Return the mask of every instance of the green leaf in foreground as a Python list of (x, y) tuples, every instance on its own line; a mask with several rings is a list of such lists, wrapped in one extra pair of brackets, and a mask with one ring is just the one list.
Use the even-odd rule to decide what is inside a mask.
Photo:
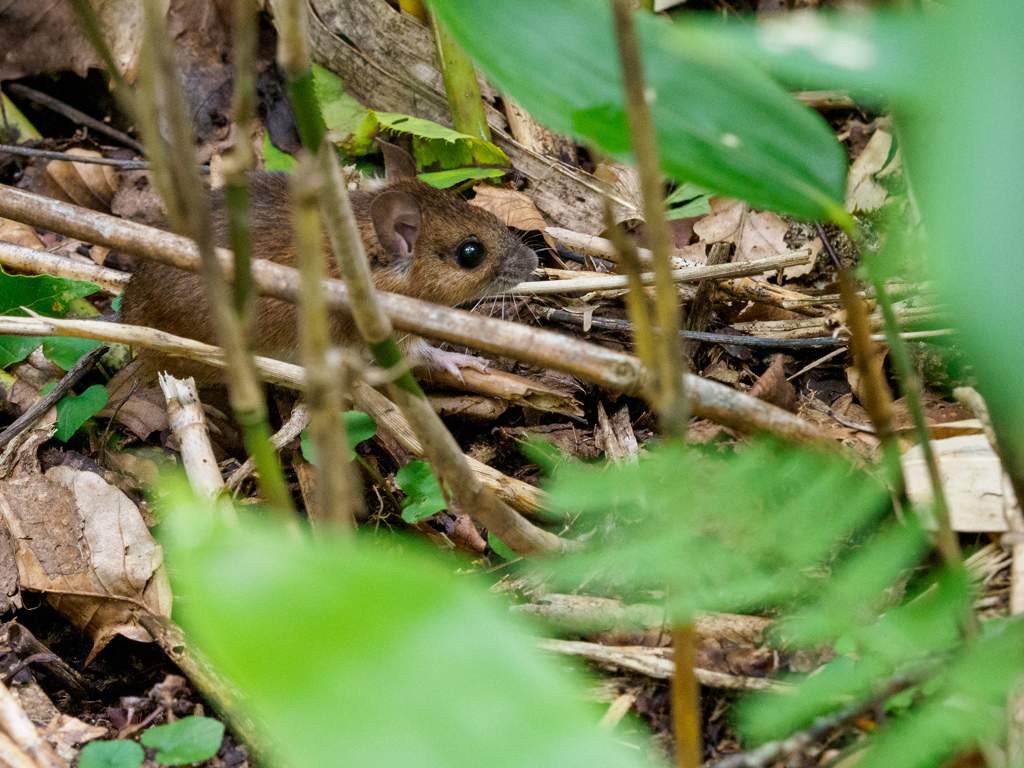
[(478, 768), (482, 754), (503, 765), (551, 768), (575, 765), (630, 768), (644, 765), (640, 752), (627, 748), (596, 727), (600, 714), (586, 707), (581, 681), (565, 673), (565, 664), (543, 655), (504, 605), (466, 575), (456, 577), (412, 540), (390, 549), (364, 541), (341, 541), (324, 534), (313, 542), (248, 515), (235, 526), (222, 525), (209, 507), (185, 499), (178, 491), (161, 535), (181, 609), (180, 621), (194, 644), (234, 683), (254, 720), (263, 724), (270, 748), (296, 766), (382, 768)]
[(225, 729), (223, 723), (210, 717), (190, 716), (169, 724), (149, 728), (142, 734), (141, 742), (144, 746), (157, 749), (156, 760), (166, 765), (180, 765), (204, 761), (216, 755), (221, 745)]
[(408, 524), (414, 524), (427, 517), (447, 508), (448, 504), (440, 487), (428, 463), (423, 461), (411, 461), (396, 472), (396, 481), (407, 498), (402, 501), (402, 517)]
[(78, 396), (69, 393), (57, 403), (57, 423), (56, 438), (62, 441), (66, 441), (71, 438), (80, 427), (90, 418), (105, 407), (108, 401), (109, 393), (105, 387), (97, 384), (90, 387)]
[(90, 742), (83, 747), (78, 764), (79, 768), (137, 768), (142, 765), (145, 755), (143, 748), (135, 742), (126, 740), (108, 740)]
[[(753, 204), (810, 219), (847, 219), (841, 203), (845, 192), (846, 157), (826, 122), (794, 99), (745, 58), (723, 54), (720, 46), (692, 28), (678, 26), (642, 12), (635, 16), (663, 168), (670, 178), (694, 183)], [(609, 3), (599, 0), (435, 0), (430, 7), (500, 90), (511, 95), (548, 128), (592, 142), (621, 159), (627, 158), (629, 145), (620, 72)]]

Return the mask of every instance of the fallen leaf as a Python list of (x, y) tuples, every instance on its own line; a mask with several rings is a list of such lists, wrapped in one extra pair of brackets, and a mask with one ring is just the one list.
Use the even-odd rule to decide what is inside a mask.
[(474, 187), (475, 196), (470, 203), (490, 212), (508, 226), (525, 231), (540, 231), (551, 250), (555, 250), (555, 241), (545, 232), (548, 225), (531, 199), (524, 192), (482, 184)]
[(797, 412), (797, 397), (794, 385), (786, 379), (784, 368), (784, 355), (776, 355), (770, 366), (753, 385), (747, 394), (751, 396), (772, 404), (791, 412)]
[[(138, 641), (151, 641), (150, 636), (133, 618), (143, 604), (153, 613), (169, 617), (171, 604), (170, 586), (162, 562), (162, 550), (150, 534), (137, 507), (125, 494), (94, 473), (57, 465), (43, 475), (31, 474), (0, 484), (0, 514), (16, 543), (16, 555), (22, 589), (43, 591), (49, 603), (94, 639), (90, 661), (117, 633)], [(130, 600), (116, 600), (108, 596), (126, 597)]]
[(846, 210), (852, 213), (857, 211), (868, 212), (880, 208), (885, 202), (888, 194), (886, 189), (875, 180), (875, 176), (886, 166), (892, 146), (892, 134), (880, 129), (875, 131), (864, 150), (851, 165), (847, 183), (845, 203)]
[(40, 249), (44, 248), (43, 241), (36, 232), (34, 228), (22, 223), (0, 218), (0, 239), (4, 241), (25, 247), (36, 249)]

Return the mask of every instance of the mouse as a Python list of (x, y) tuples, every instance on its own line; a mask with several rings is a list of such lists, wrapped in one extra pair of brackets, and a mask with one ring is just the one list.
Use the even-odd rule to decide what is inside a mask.
[[(537, 267), (537, 255), (491, 213), (473, 205), (451, 191), (436, 188), (417, 179), (413, 156), (394, 144), (381, 142), (385, 160), (385, 183), (376, 190), (348, 192), (376, 288), (451, 307), (489, 295), (500, 294), (526, 279)], [(123, 322), (155, 328), (210, 344), (216, 344), (200, 276), (153, 260), (140, 259), (124, 292), (121, 311)], [(249, 188), (252, 227), (253, 259), (265, 259), (287, 266), (296, 266), (292, 226), (288, 174), (277, 172), (250, 173)], [(260, 296), (252, 332), (256, 353), (297, 363), (298, 337), (295, 306), (287, 302)], [(448, 370), (461, 379), (460, 368), (486, 369), (487, 362), (481, 358), (439, 350), (414, 336), (401, 338), (400, 345), (412, 364)], [(144, 371), (153, 376), (161, 369), (177, 376), (193, 376), (201, 387), (221, 382), (220, 372), (211, 366), (142, 349), (138, 355)], [(332, 343), (359, 348), (362, 342), (351, 318), (334, 312), (330, 317)], [(228, 230), (222, 190), (211, 194), (217, 245), (227, 246)], [(333, 257), (328, 258), (328, 277), (341, 279)], [(325, 234), (325, 259), (331, 248)]]

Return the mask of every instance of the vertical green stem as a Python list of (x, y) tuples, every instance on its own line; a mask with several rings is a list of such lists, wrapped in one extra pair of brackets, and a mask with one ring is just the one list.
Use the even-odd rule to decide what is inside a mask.
[(640, 180), (644, 215), (655, 275), (655, 307), (658, 326), (658, 407), (663, 432), (670, 437), (685, 439), (689, 410), (684, 388), (682, 345), (679, 332), (681, 324), (677, 291), (672, 279), (670, 258), (671, 236), (665, 215), (664, 186), (661, 174), (655, 130), (650, 112), (631, 0), (611, 0), (621, 64), (632, 147)]
[(433, 28), (435, 43), (439, 57), (443, 79), (455, 129), (463, 133), (489, 141), (491, 137), (475, 69), (472, 61), (436, 16), (432, 16), (431, 23)]

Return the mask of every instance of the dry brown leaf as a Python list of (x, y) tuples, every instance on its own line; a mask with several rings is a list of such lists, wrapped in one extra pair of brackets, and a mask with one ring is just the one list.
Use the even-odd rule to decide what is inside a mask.
[(42, 240), (36, 232), (34, 228), (22, 223), (0, 218), (0, 239), (4, 241), (25, 247), (36, 249), (43, 249), (44, 245)]
[(797, 409), (797, 397), (794, 385), (786, 379), (784, 368), (784, 355), (776, 355), (770, 366), (752, 386), (748, 394), (759, 399), (795, 413)]
[[(0, 514), (16, 543), (16, 555), (22, 589), (43, 590), (49, 603), (94, 639), (90, 661), (117, 633), (138, 641), (150, 641), (150, 635), (135, 622), (134, 614), (143, 603), (154, 614), (170, 616), (171, 590), (162, 563), (162, 550), (150, 534), (134, 502), (95, 473), (59, 466), (51, 468), (45, 475), (31, 474), (0, 484)], [(131, 600), (109, 599), (107, 595), (127, 597)]]
[(555, 250), (555, 241), (545, 231), (548, 225), (531, 199), (524, 192), (482, 184), (474, 187), (475, 197), (468, 202), (492, 213), (508, 226), (525, 231), (540, 231), (551, 250)]
[[(102, 68), (102, 63), (81, 31), (69, 2), (35, 2), (31, 0), (0, 0), (0, 80), (10, 80), (44, 73), (71, 70), (85, 78), (88, 68)], [(129, 82), (133, 82), (142, 40), (142, 0), (91, 0), (103, 34), (118, 67)]]
[[(792, 251), (784, 240), (790, 225), (773, 212), (752, 210), (742, 201), (712, 196), (709, 202), (712, 212), (693, 225), (694, 232), (702, 242), (687, 247), (686, 251), (720, 241), (735, 244), (737, 249), (732, 262), (750, 261), (780, 255)], [(817, 239), (807, 244), (815, 257), (821, 246), (821, 241)], [(787, 275), (795, 276), (810, 270), (809, 265), (802, 273), (800, 267), (791, 271), (787, 270)]]
[[(117, 187), (116, 175), (110, 166), (54, 160), (47, 163), (45, 170), (52, 183), (44, 185), (52, 191), (56, 187), (62, 194), (53, 196), (61, 200), (102, 212), (110, 212), (110, 204)], [(101, 153), (74, 148), (69, 154), (99, 157)]]
[(875, 180), (876, 175), (886, 166), (892, 146), (892, 135), (881, 129), (875, 131), (864, 150), (851, 165), (847, 182), (845, 201), (846, 210), (852, 213), (857, 211), (866, 212), (878, 209), (885, 203), (888, 191)]

